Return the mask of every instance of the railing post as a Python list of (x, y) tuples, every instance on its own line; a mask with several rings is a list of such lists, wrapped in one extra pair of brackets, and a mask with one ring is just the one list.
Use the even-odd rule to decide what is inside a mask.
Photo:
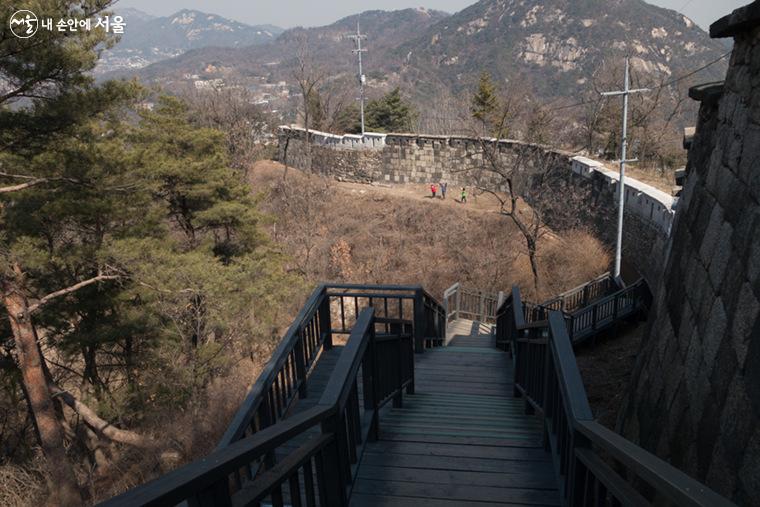
[(209, 487), (198, 493), (188, 500), (188, 505), (192, 507), (232, 507), (232, 501), (227, 480), (225, 478), (216, 482)]
[(460, 317), (461, 303), (461, 290), (462, 292), (461, 285), (457, 287), (455, 295), (456, 302), (455, 303), (455, 320), (459, 319)]
[(479, 317), (478, 321), (483, 322), (485, 319), (485, 304), (484, 306), (485, 293), (482, 291), (480, 291), (479, 300), (479, 309), (478, 311)]
[(299, 383), (298, 394), (301, 399), (306, 398), (308, 393), (307, 384), (307, 380), (305, 363), (306, 359), (306, 351), (303, 333), (303, 329), (299, 326), (298, 333), (299, 339), (297, 347), (294, 351), (295, 355), (296, 376)]
[(568, 460), (568, 483), (568, 490), (566, 494), (567, 502), (567, 506), (573, 506), (584, 507), (585, 466), (576, 456), (576, 449), (581, 448), (586, 448), (590, 446), (588, 439), (573, 428), (568, 430), (570, 434), (570, 446)]
[(553, 368), (553, 362), (551, 342), (553, 338), (550, 325), (546, 331), (546, 342), (544, 362), (542, 403), (543, 415), (543, 430), (544, 450), (551, 450), (551, 443), (549, 437), (549, 432), (548, 421), (555, 416), (551, 413), (550, 402), (551, 390), (554, 386), (549, 386), (550, 374), (550, 368)]
[[(276, 419), (274, 412), (274, 406), (272, 402), (272, 393), (270, 389), (264, 397), (262, 401), (262, 406), (261, 408), (263, 416), (262, 426), (261, 429), (268, 427), (276, 423)], [(275, 456), (274, 451), (270, 451), (265, 454), (264, 461), (264, 466), (267, 468), (274, 466), (275, 460)]]
[(323, 294), (323, 299), (318, 308), (318, 315), (320, 327), (320, 333), (322, 333), (323, 345), (324, 349), (328, 350), (332, 348), (332, 335), (330, 309), (330, 298), (327, 293), (327, 289), (325, 287)]
[(531, 360), (535, 354), (535, 350), (538, 345), (535, 343), (538, 331), (537, 328), (531, 328), (528, 330), (528, 340), (525, 346), (527, 350), (527, 355), (528, 363), (524, 364), (524, 369), (522, 370), (526, 375), (525, 381), (523, 387), (527, 391), (528, 391), (524, 401), (524, 414), (529, 415), (535, 415), (535, 410), (529, 399), (536, 395), (532, 391), (531, 379), (534, 375), (532, 363), (530, 364)]
[(399, 335), (397, 353), (397, 372), (396, 387), (397, 393), (393, 399), (393, 408), (401, 408), (403, 404), (404, 361), (403, 341)]
[(376, 382), (375, 363), (376, 363), (375, 354), (375, 341), (373, 332), (370, 337), (366, 352), (362, 362), (362, 375), (364, 408), (368, 410), (374, 408), (377, 401), (374, 386)]
[[(369, 330), (370, 334), (369, 353), (371, 359), (369, 365), (370, 368), (371, 382), (369, 386), (365, 384), (364, 388), (365, 398), (365, 409), (372, 408), (373, 414), (368, 437), (370, 441), (376, 441), (379, 437), (379, 372), (379, 360), (378, 356), (376, 335), (374, 325)], [(368, 392), (371, 397), (371, 403), (369, 407), (366, 398)]]
[(422, 288), (415, 289), (413, 311), (414, 316), (413, 321), (413, 329), (414, 349), (416, 353), (420, 353), (424, 352), (425, 343), (425, 312)]
[(322, 451), (320, 467), (324, 486), (325, 503), (330, 506), (334, 505), (340, 507), (347, 505), (345, 482), (343, 475), (345, 469), (341, 459), (339, 424), (339, 413), (322, 423), (322, 432), (325, 434), (333, 434), (333, 439)]
[(414, 361), (414, 352), (411, 347), (407, 347), (409, 359), (408, 360), (408, 369), (410, 377), (410, 382), (407, 387), (407, 394), (411, 395), (415, 393), (415, 384)]

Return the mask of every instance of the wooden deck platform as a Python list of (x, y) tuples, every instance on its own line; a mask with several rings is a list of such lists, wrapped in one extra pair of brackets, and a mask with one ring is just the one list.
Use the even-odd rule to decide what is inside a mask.
[(543, 450), (541, 426), (536, 418), (524, 415), (522, 400), (512, 398), (512, 365), (506, 354), (493, 347), (493, 339), (480, 324), (469, 321), (469, 334), (465, 334), (468, 324), (459, 322), (456, 329), (461, 333), (452, 337), (448, 346), (430, 350), (415, 357), (415, 394), (405, 396), (403, 408), (389, 408), (381, 414), (379, 441), (366, 443), (351, 496), (351, 505), (356, 507), (393, 506), (406, 507), (450, 506), (561, 505), (554, 470), (549, 455)]

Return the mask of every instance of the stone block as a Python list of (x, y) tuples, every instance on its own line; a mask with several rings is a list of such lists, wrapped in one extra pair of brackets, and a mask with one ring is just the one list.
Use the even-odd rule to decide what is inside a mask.
[(730, 259), (733, 254), (731, 247), (732, 243), (731, 240), (733, 233), (733, 229), (729, 222), (725, 222), (722, 224), (717, 246), (710, 261), (709, 270), (710, 280), (714, 289), (719, 292), (721, 282), (722, 282)]
[(757, 458), (760, 456), (760, 425), (758, 425), (744, 452), (742, 464), (739, 470), (738, 476), (741, 487), (741, 491), (736, 499), (738, 503), (745, 505), (751, 505), (760, 498), (760, 459)]
[(719, 432), (715, 432), (721, 435), (727, 455), (731, 457), (734, 469), (740, 463), (742, 454), (746, 448), (758, 423), (757, 417), (752, 415), (748, 409), (752, 405), (746, 393), (743, 376), (735, 372), (733, 378), (725, 379), (729, 382), (725, 390), (725, 402), (722, 406)]
[[(681, 315), (681, 319), (678, 328), (677, 341), (678, 339), (678, 347), (681, 359), (684, 359), (688, 350), (692, 339), (699, 339), (695, 333), (694, 316), (689, 303), (684, 300)], [(664, 319), (667, 321), (669, 326), (670, 319)], [(667, 329), (665, 335), (662, 335), (667, 337)]]
[(732, 314), (732, 321), (730, 335), (739, 366), (743, 368), (747, 354), (749, 342), (752, 338), (752, 331), (760, 322), (757, 317), (760, 315), (760, 305), (749, 283), (744, 283), (739, 291), (738, 303), (735, 310)]
[(700, 418), (709, 388), (709, 380), (702, 361), (703, 352), (701, 348), (701, 344), (699, 340), (692, 340), (687, 355), (685, 363), (685, 382), (689, 406), (689, 424), (694, 425)]
[(702, 361), (711, 368), (715, 362), (715, 358), (726, 333), (728, 323), (722, 299), (719, 296), (712, 304), (705, 328), (704, 333), (701, 337), (702, 341)]
[(708, 223), (702, 235), (697, 236), (701, 238), (701, 245), (699, 249), (699, 254), (703, 264), (709, 265), (720, 238), (721, 228), (724, 222), (723, 209), (720, 205), (714, 205)]
[[(760, 322), (756, 322), (752, 333), (754, 338), (749, 341), (743, 372), (746, 391), (749, 398), (752, 412), (755, 416), (760, 417), (760, 339), (757, 338), (760, 336)], [(760, 454), (756, 454), (756, 459), (760, 460)]]
[(750, 101), (750, 121), (757, 125), (760, 125), (760, 94), (756, 92), (751, 94), (750, 95), (749, 99)]
[(735, 467), (737, 465), (725, 453), (722, 443), (718, 442), (710, 455), (709, 466), (705, 477), (705, 481), (713, 490), (722, 495), (727, 497), (731, 497), (736, 487), (737, 479)]

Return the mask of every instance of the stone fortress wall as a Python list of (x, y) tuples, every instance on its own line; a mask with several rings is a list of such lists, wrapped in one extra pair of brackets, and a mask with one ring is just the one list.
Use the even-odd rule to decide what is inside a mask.
[(734, 37), (734, 47), (725, 81), (692, 88), (689, 95), (700, 102), (699, 120), (689, 151), (686, 180), (673, 228), (672, 245), (648, 321), (646, 334), (632, 377), (629, 394), (619, 421), (619, 430), (626, 437), (665, 459), (740, 505), (760, 506), (760, 0), (735, 11), (711, 26), (711, 37)]
[[(358, 135), (336, 135), (315, 131), (310, 131), (312, 170), (345, 181), (387, 184), (448, 182), (451, 197), (458, 197), (459, 188), (477, 185), (502, 192), (503, 181), (497, 175), (483, 170), (485, 163), (481, 141), (473, 137), (367, 133), (364, 138)], [(619, 174), (615, 171), (608, 170), (599, 162), (567, 152), (510, 140), (487, 140), (498, 145), (498, 153), (504, 163), (514, 162), (527, 150), (540, 150), (540, 157), (522, 157), (522, 162), (530, 172), (532, 165), (541, 164), (543, 168), (556, 170), (564, 176), (563, 184), (586, 188), (585, 192), (567, 192), (566, 199), (587, 199), (589, 194), (608, 219), (599, 222), (587, 213), (584, 223), (611, 247), (614, 243), (617, 209)], [(623, 249), (624, 259), (653, 286), (661, 274), (674, 215), (675, 199), (666, 193), (632, 178), (626, 178), (626, 207)], [(305, 129), (293, 126), (281, 126), (278, 132), (280, 161), (301, 169), (308, 167)], [(534, 204), (542, 198), (542, 193), (528, 190), (523, 198)], [(583, 202), (567, 203), (577, 209), (587, 205)]]

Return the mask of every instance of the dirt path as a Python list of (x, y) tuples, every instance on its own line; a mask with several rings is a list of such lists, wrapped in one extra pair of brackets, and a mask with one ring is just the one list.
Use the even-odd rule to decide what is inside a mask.
[[(487, 193), (478, 193), (474, 187), (467, 187), (467, 203), (460, 202), (461, 187), (449, 186), (446, 199), (441, 198), (439, 190), (435, 199), (432, 198), (429, 184), (415, 184), (409, 183), (392, 185), (375, 183), (369, 184), (331, 180), (330, 184), (341, 191), (356, 195), (372, 194), (404, 199), (412, 199), (429, 203), (436, 206), (455, 207), (459, 209), (469, 211), (497, 213), (501, 210), (499, 201), (494, 195)], [(277, 162), (267, 160), (257, 162), (250, 171), (260, 177), (270, 178), (281, 177), (285, 169), (283, 165)], [(308, 176), (296, 169), (288, 168), (289, 174), (296, 173), (302, 178)], [(255, 179), (252, 174), (249, 179)]]
[(393, 185), (353, 183), (347, 182), (335, 182), (336, 186), (345, 191), (359, 194), (369, 192), (390, 195), (397, 197), (426, 201), (432, 204), (444, 206), (454, 206), (473, 211), (499, 212), (500, 206), (498, 199), (490, 194), (477, 194), (473, 187), (467, 188), (467, 203), (460, 202), (461, 187), (450, 187), (447, 193), (446, 199), (441, 198), (440, 190), (434, 200), (431, 194), (429, 185), (421, 184), (397, 184)]

